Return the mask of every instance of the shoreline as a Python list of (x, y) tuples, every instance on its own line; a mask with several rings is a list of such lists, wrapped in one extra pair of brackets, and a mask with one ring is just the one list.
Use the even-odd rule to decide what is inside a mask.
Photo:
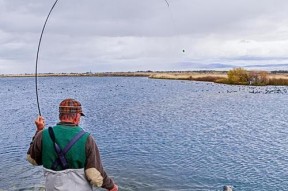
[[(149, 77), (150, 73), (144, 72), (105, 72), (101, 73), (39, 73), (38, 72), (37, 77), (126, 77), (124, 76), (131, 77)], [(35, 74), (2, 74), (1, 73), (0, 78), (19, 77), (35, 77)]]
[[(219, 81), (227, 79), (227, 75), (228, 71), (212, 71), (205, 71), (148, 71), (126, 72), (107, 72), (93, 73), (89, 72), (83, 73), (38, 73), (36, 77), (145, 77), (153, 79), (179, 80), (202, 81), (210, 82), (219, 83)], [(288, 71), (273, 71), (268, 73), (268, 79), (281, 79), (288, 80)], [(19, 77), (35, 77), (35, 74), (0, 74), (0, 78)], [(223, 83), (226, 84), (228, 83)]]

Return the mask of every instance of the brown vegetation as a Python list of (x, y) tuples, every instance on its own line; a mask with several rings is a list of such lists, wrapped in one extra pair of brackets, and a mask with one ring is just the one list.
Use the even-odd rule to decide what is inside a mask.
[(273, 75), (274, 77), (269, 76), (269, 73), (265, 71), (248, 71), (242, 68), (235, 68), (229, 71), (228, 72), (228, 83), (232, 84), (251, 85), (261, 86), (266, 85), (288, 85), (288, 78), (286, 74), (286, 78), (282, 76), (282, 77), (275, 78), (275, 75)]
[(224, 72), (172, 72), (174, 73), (167, 72), (164, 72), (160, 73), (154, 73), (149, 76), (149, 78), (159, 79), (163, 79), (180, 80), (188, 80), (201, 81), (205, 81), (216, 82), (221, 79), (226, 79), (226, 73)]
[(287, 79), (281, 78), (270, 78), (269, 81), (268, 85), (279, 85), (288, 86), (288, 79), (286, 78)]
[(245, 85), (249, 84), (249, 76), (247, 71), (242, 68), (236, 68), (231, 70), (227, 72), (228, 79), (228, 83), (233, 84)]
[(227, 72), (223, 72), (211, 71), (207, 72), (203, 71), (195, 72), (159, 72), (150, 74), (149, 78), (162, 79), (182, 80), (205, 81), (211, 82), (228, 84), (245, 85), (253, 85), (257, 86), (268, 85), (288, 85), (288, 74), (284, 73), (282, 74), (269, 73), (266, 71), (248, 71), (242, 68), (235, 68)]

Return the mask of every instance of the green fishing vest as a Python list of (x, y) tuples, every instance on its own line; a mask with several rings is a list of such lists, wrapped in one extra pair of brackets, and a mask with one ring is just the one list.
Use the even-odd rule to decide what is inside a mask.
[[(69, 165), (70, 170), (71, 169), (77, 169), (84, 168), (86, 163), (86, 155), (85, 148), (87, 140), (89, 134), (85, 133), (71, 148), (66, 154), (65, 157)], [(53, 163), (57, 158), (58, 156), (54, 148), (54, 144), (49, 134), (48, 129), (44, 129), (42, 133), (42, 159), (43, 167), (48, 168), (46, 169), (51, 169)], [(56, 125), (53, 129), (53, 130), (55, 134), (56, 142), (60, 147), (62, 150), (76, 134), (82, 130), (79, 126)], [(61, 165), (59, 165), (56, 170), (62, 170), (60, 166)]]

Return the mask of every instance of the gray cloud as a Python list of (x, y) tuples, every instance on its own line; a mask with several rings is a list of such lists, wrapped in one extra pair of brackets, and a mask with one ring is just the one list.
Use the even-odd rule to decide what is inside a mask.
[[(279, 64), (287, 62), (286, 54), (288, 50), (288, 1), (282, 0), (264, 0), (260, 2), (255, 0), (217, 0), (213, 1), (203, 0), (169, 0), (169, 8), (164, 0), (121, 0), (117, 1), (107, 0), (59, 0), (52, 14), (43, 37), (39, 60), (39, 72), (50, 72), (121, 71), (146, 70), (170, 70), (193, 69), (193, 64), (189, 65), (180, 63), (195, 63), (205, 65), (216, 63), (239, 65), (272, 64)], [(45, 1), (27, 0), (0, 0), (0, 73), (33, 73), (38, 42), (41, 30), (47, 15), (54, 1), (50, 0)]]

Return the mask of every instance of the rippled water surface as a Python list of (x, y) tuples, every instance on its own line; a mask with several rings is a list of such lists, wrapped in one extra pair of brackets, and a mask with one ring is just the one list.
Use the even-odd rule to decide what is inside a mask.
[[(287, 87), (253, 87), (231, 86), (201, 82), (158, 80), (143, 78), (105, 78), (83, 77), (79, 78), (64, 77), (60, 78), (39, 78), (39, 98), (42, 115), (46, 118), (47, 126), (53, 126), (58, 120), (58, 105), (62, 99), (69, 97), (77, 98), (83, 105), (86, 116), (81, 123), (82, 127), (96, 138), (104, 166), (108, 174), (113, 177), (123, 191), (190, 191), (197, 190), (201, 191), (222, 190), (224, 185), (233, 185), (236, 191), (257, 190), (288, 190), (288, 108), (287, 104), (288, 98)], [(34, 78), (0, 78), (1, 87), (0, 134), (0, 190), (30, 190), (43, 187), (44, 182), (42, 167), (33, 167), (25, 160), (26, 152), (35, 129), (33, 122), (38, 112), (36, 102)]]

